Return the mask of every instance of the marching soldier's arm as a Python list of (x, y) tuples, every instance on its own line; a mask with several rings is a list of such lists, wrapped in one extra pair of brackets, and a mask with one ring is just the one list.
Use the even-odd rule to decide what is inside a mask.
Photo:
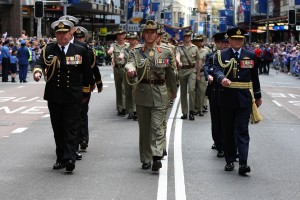
[(216, 52), (214, 55), (214, 59), (215, 61), (213, 65), (214, 70), (213, 71), (213, 76), (219, 84), (220, 84), (224, 86), (228, 86), (231, 82), (230, 80), (225, 77), (227, 76), (225, 76), (222, 68), (218, 60), (218, 55)]
[(112, 54), (114, 50), (114, 44), (111, 44), (111, 45), (108, 51), (107, 50), (108, 55), (112, 55)]
[(33, 77), (36, 82), (37, 82), (41, 79), (43, 72), (44, 68), (44, 64), (43, 51), (45, 51), (45, 49), (42, 49), (42, 51), (39, 58), (36, 62), (33, 70)]
[[(82, 47), (81, 49), (82, 55), (81, 53), (82, 59), (82, 87), (83, 97), (88, 97), (88, 96), (90, 92), (90, 87), (91, 81), (93, 78), (92, 71), (91, 67), (85, 67), (87, 66), (91, 66), (90, 59), (88, 55), (88, 51)], [(80, 46), (75, 47), (78, 48), (82, 46)]]
[(91, 86), (92, 88), (96, 83), (97, 87), (99, 93), (102, 91), (103, 87), (100, 71), (96, 64), (96, 57), (95, 50), (94, 50), (90, 48), (89, 51), (89, 55), (91, 63), (92, 73), (93, 76)]
[(136, 76), (136, 63), (137, 61), (135, 60), (136, 50), (134, 49), (132, 50), (131, 50), (129, 54), (129, 58), (127, 64), (125, 65), (125, 69), (127, 73), (128, 77), (132, 77)]
[(179, 48), (181, 47), (177, 47), (176, 50), (176, 63), (178, 64), (179, 70), (180, 68), (181, 66), (182, 68), (182, 64), (180, 58), (180, 52)]
[[(204, 75), (206, 80), (207, 81), (212, 82), (213, 77), (209, 74), (210, 70), (210, 67), (211, 69), (213, 64), (212, 60), (213, 60), (212, 58), (213, 54), (211, 53), (207, 54), (206, 57), (205, 62), (203, 66), (204, 71)], [(209, 78), (210, 76), (211, 78)], [(210, 81), (208, 80), (210, 79)]]
[(197, 47), (196, 53), (196, 57), (197, 71), (197, 80), (200, 80), (200, 73), (202, 66), (202, 62), (200, 57), (200, 53)]
[(174, 54), (171, 52), (173, 51), (168, 49), (169, 56), (169, 65), (166, 69), (166, 79), (168, 87), (170, 90), (172, 97), (172, 99), (176, 98), (177, 89), (176, 76), (176, 72), (175, 74), (176, 68), (176, 66)]
[(253, 88), (254, 97), (256, 100), (260, 100), (260, 101), (260, 104), (258, 103), (259, 104), (258, 107), (261, 103), (261, 102), (260, 98), (261, 100), (262, 94), (261, 96), (260, 84), (258, 72), (258, 60), (254, 55), (254, 67), (251, 71), (252, 74), (250, 75), (252, 76)]

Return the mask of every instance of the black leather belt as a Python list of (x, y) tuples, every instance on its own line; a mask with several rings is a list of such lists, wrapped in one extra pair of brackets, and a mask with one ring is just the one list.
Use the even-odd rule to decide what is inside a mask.
[(193, 67), (195, 66), (186, 65), (184, 65), (180, 68), (185, 69), (195, 68)]
[(150, 84), (162, 84), (160, 85), (165, 84), (165, 79), (158, 80), (152, 79), (143, 79), (142, 78), (141, 83)]
[(124, 68), (125, 67), (125, 63), (124, 65), (119, 64), (115, 64), (115, 68)]

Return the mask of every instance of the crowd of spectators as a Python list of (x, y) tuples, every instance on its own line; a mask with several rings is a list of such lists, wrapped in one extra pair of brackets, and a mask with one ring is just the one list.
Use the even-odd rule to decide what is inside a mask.
[[(4, 43), (8, 43), (7, 48), (8, 46), (9, 50), (13, 62), (11, 62), (12, 68), (14, 64), (17, 69), (17, 73), (19, 73), (19, 60), (14, 58), (14, 57), (22, 45), (21, 44), (21, 43), (25, 44), (25, 45), (30, 53), (30, 57), (28, 61), (28, 71), (32, 71), (34, 67), (36, 61), (39, 57), (42, 49), (46, 44), (51, 43), (56, 41), (56, 38), (42, 38), (32, 37), (26, 36), (25, 31), (22, 31), (21, 35), (17, 38), (9, 37), (8, 38), (6, 34), (3, 34), (1, 39), (0, 42), (0, 75), (2, 75), (2, 60), (1, 53)], [(110, 46), (113, 41), (112, 40), (103, 42), (95, 40), (89, 40), (88, 45), (96, 51), (97, 65), (101, 66), (105, 64), (107, 65), (111, 64), (111, 58), (106, 53)], [(9, 70), (10, 72), (11, 74), (11, 70)]]

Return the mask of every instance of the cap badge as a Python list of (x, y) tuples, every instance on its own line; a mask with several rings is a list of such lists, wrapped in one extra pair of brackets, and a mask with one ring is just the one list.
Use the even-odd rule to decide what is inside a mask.
[(58, 28), (64, 28), (64, 25), (61, 21), (58, 25)]
[(81, 30), (78, 28), (76, 31), (77, 34), (81, 33)]
[(237, 34), (240, 35), (241, 35), (241, 33), (240, 29), (238, 29)]

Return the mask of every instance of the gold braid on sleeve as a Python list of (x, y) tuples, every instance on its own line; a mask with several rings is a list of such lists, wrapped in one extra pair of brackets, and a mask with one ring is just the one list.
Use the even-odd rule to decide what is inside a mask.
[[(54, 56), (52, 60), (50, 61), (47, 60), (45, 56), (46, 54), (46, 49), (47, 45), (45, 45), (42, 50), (43, 52), (43, 57), (44, 63), (46, 66), (44, 70), (43, 69), (43, 73), (45, 81), (45, 82), (49, 82), (51, 79), (53, 77), (56, 66), (57, 63), (57, 67), (60, 68), (60, 62), (57, 56)], [(47, 78), (47, 71), (50, 70), (51, 66), (52, 67), (52, 71), (50, 76), (51, 77)]]

